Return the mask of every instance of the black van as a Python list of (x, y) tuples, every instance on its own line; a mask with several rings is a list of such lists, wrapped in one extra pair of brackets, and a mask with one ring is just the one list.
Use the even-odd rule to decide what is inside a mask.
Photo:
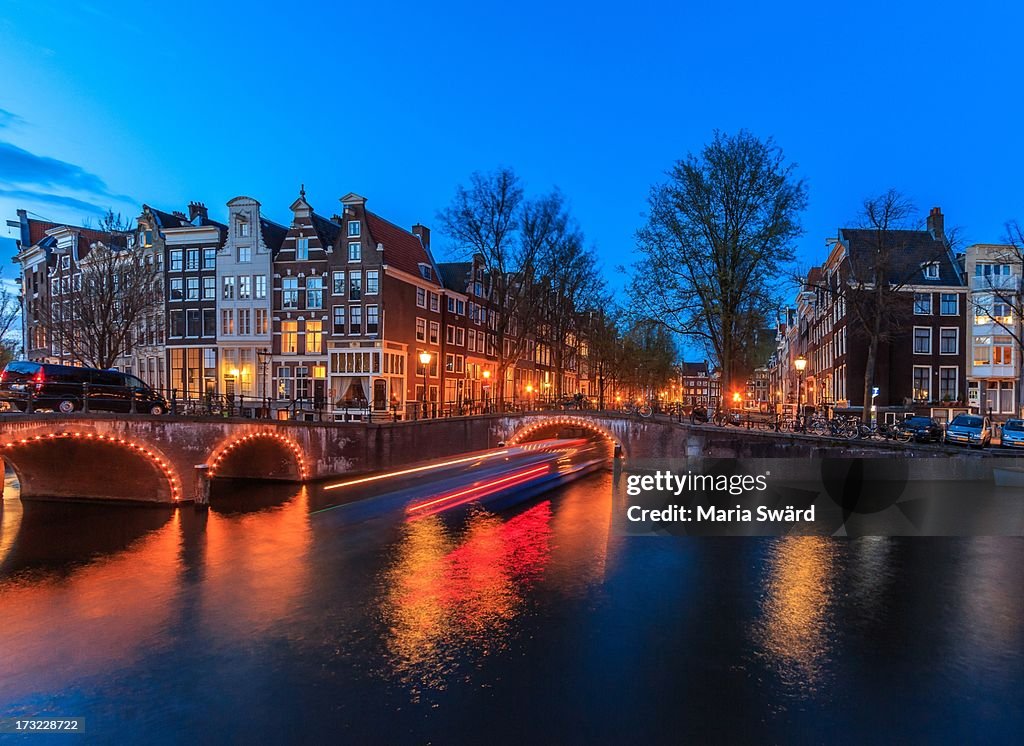
[(0, 375), (0, 402), (5, 402), (18, 411), (26, 411), (30, 397), (33, 409), (51, 409), (68, 414), (83, 408), (83, 397), (88, 383), (88, 404), (90, 411), (130, 412), (134, 398), (136, 412), (159, 415), (168, 411), (167, 402), (162, 396), (137, 377), (118, 371), (22, 361), (15, 361), (8, 364)]

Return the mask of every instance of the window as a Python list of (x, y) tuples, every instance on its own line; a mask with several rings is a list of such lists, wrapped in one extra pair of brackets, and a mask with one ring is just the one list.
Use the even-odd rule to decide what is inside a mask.
[(250, 299), (252, 294), (252, 278), (248, 275), (238, 276), (238, 298), (244, 300)]
[(350, 322), (349, 334), (356, 335), (362, 334), (362, 310), (361, 306), (349, 306)]
[(255, 326), (254, 333), (258, 335), (266, 335), (269, 329), (268, 322), (268, 313), (266, 309), (258, 308), (255, 311)]
[(935, 262), (930, 262), (922, 266), (925, 279), (939, 279), (939, 264)]
[(446, 329), (445, 340), (446, 344), (453, 345), (455, 342), (455, 327), (452, 325), (446, 325)]
[(958, 336), (959, 330), (956, 328), (947, 328), (945, 327), (940, 329), (940, 354), (949, 355), (958, 354)]
[(1013, 322), (1013, 314), (1010, 304), (1001, 300), (997, 300), (993, 303), (992, 310), (992, 317), (997, 321), (1003, 324), (1009, 324)]
[(378, 294), (379, 286), (379, 276), (377, 270), (368, 270), (366, 273), (366, 287), (365, 292), (369, 295), (374, 295)]
[(332, 274), (332, 294), (338, 296), (344, 296), (345, 292), (345, 275), (344, 271), (334, 271)]
[(456, 313), (459, 315), (465, 315), (465, 301), (459, 298), (456, 302)]
[(305, 350), (307, 354), (321, 354), (323, 350), (323, 323), (319, 320), (307, 320), (305, 323), (305, 330), (306, 334), (305, 343)]
[(456, 373), (465, 373), (465, 359), (463, 355), (456, 355)]
[(178, 301), (183, 300), (183, 280), (180, 278), (172, 278), (170, 281), (169, 300), (174, 301)]
[(186, 336), (198, 338), (201, 334), (201, 328), (200, 324), (201, 320), (199, 309), (186, 310)]
[(199, 249), (188, 249), (186, 252), (186, 270), (198, 270), (200, 267), (200, 254)]
[(203, 250), (203, 267), (206, 269), (212, 269), (216, 267), (216, 262), (217, 248), (207, 248)]
[(234, 311), (231, 309), (223, 309), (221, 312), (221, 335), (234, 335), (235, 331), (234, 322)]
[(425, 319), (421, 318), (416, 318), (415, 323), (415, 338), (417, 342), (426, 342), (426, 335), (427, 323)]
[(378, 306), (374, 305), (368, 305), (366, 308), (366, 334), (377, 334), (379, 330), (379, 317)]
[(455, 331), (455, 346), (465, 346), (465, 330), (459, 326)]
[(932, 294), (930, 293), (914, 293), (914, 315), (931, 315)]
[(298, 308), (298, 277), (284, 277), (282, 280), (282, 308), (287, 309), (294, 309)]
[(361, 260), (361, 243), (348, 243), (348, 262), (357, 262)]
[(931, 368), (927, 366), (914, 366), (913, 371), (913, 397), (915, 401), (928, 401), (931, 371)]
[(205, 337), (216, 337), (216, 309), (203, 309), (203, 330), (202, 335)]
[(942, 293), (940, 297), (940, 314), (946, 316), (955, 316), (959, 314), (958, 305), (958, 295), (954, 293)]
[(345, 334), (345, 306), (333, 306), (333, 333), (337, 335), (341, 334)]
[(277, 371), (278, 384), (277, 385), (278, 399), (286, 400), (291, 398), (294, 387), (292, 368), (283, 366), (280, 366)]
[(360, 272), (349, 272), (349, 296), (350, 300), (360, 300), (362, 296), (362, 278)]
[(425, 289), (417, 287), (416, 290), (416, 306), (422, 308), (427, 308), (427, 303), (426, 299), (427, 297), (427, 292)]
[(361, 223), (357, 220), (352, 220), (347, 222), (348, 234), (347, 232), (348, 237), (359, 237), (360, 233)]
[(306, 307), (309, 309), (319, 309), (323, 308), (323, 278), (319, 276), (315, 277), (311, 276), (306, 278)]
[(281, 350), (283, 354), (297, 354), (298, 325), (298, 321), (281, 321), (282, 343)]
[(243, 263), (247, 263), (251, 261), (251, 247), (238, 247), (238, 262)]
[(914, 327), (913, 334), (913, 350), (914, 354), (931, 354), (931, 341), (932, 331), (930, 327)]
[(251, 335), (251, 310), (247, 308), (238, 308), (238, 323), (237, 330), (239, 335)]
[(181, 271), (183, 267), (183, 253), (181, 249), (170, 250), (170, 267), (171, 271)]
[(203, 299), (208, 300), (216, 300), (216, 278), (211, 276), (207, 276), (202, 279), (203, 287)]
[(170, 337), (184, 337), (185, 327), (184, 311), (170, 311)]
[(953, 401), (958, 399), (958, 367), (939, 367), (939, 385), (938, 400)]
[(199, 300), (199, 277), (188, 277), (186, 283), (186, 300)]
[(1013, 365), (1012, 352), (1012, 338), (1008, 335), (995, 335), (993, 339), (992, 358), (993, 364), (1002, 365)]
[(455, 372), (455, 355), (451, 353), (447, 353), (445, 356), (445, 368), (446, 372)]
[(296, 241), (296, 260), (308, 260), (309, 254), (309, 238), (298, 238)]
[(254, 282), (255, 286), (254, 297), (257, 299), (266, 299), (267, 295), (267, 279), (265, 275), (254, 275)]
[(434, 345), (439, 344), (440, 332), (440, 323), (432, 320), (429, 325), (429, 342)]
[(431, 270), (430, 265), (421, 262), (418, 266), (422, 278), (428, 280), (432, 280)]
[(434, 312), (439, 312), (440, 306), (440, 296), (436, 293), (430, 292), (429, 295), (430, 306), (430, 310)]
[(240, 237), (248, 237), (250, 234), (250, 225), (248, 221), (244, 218), (240, 217), (237, 221), (237, 235)]
[(984, 366), (991, 365), (992, 361), (992, 342), (993, 338), (990, 336), (974, 336), (973, 359), (974, 366)]
[(227, 276), (223, 278), (223, 286), (222, 298), (225, 300), (233, 300), (235, 297), (235, 277), (231, 276)]

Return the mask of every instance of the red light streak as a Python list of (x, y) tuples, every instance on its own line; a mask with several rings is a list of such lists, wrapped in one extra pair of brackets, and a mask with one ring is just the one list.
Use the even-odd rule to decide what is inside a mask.
[(435, 498), (426, 502), (407, 507), (407, 513), (413, 513), (443, 503), (447, 503), (457, 498), (465, 496), (463, 500), (451, 505), (458, 505), (478, 497), (483, 497), (513, 486), (527, 482), (539, 474), (548, 472), (550, 467), (546, 464), (520, 471), (493, 481), (467, 488)]
[(329, 485), (323, 487), (324, 491), (357, 484), (366, 483), (416, 473), (432, 470), (474, 461), (480, 461), (508, 454), (507, 449), (488, 454), (471, 456), (447, 461), (442, 463), (425, 465), (382, 474), (359, 478)]

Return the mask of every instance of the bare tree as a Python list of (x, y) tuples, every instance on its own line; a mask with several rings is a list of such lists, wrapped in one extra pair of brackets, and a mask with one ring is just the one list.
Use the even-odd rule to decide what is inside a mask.
[(17, 294), (7, 282), (0, 280), (0, 370), (16, 357), (19, 351), (20, 335), (21, 305)]
[(796, 278), (804, 289), (819, 292), (843, 303), (853, 322), (848, 325), (852, 334), (862, 335), (867, 343), (863, 392), (865, 420), (868, 414), (874, 386), (880, 345), (893, 341), (911, 308), (907, 295), (908, 287), (921, 277), (922, 263), (940, 262), (950, 254), (950, 245), (945, 235), (935, 236), (934, 247), (923, 254), (915, 248), (919, 230), (916, 208), (906, 196), (893, 188), (880, 195), (864, 199), (859, 218), (859, 227), (846, 233), (858, 235), (857, 245), (847, 251), (837, 273), (832, 276), (823, 274), (819, 280), (811, 280), (810, 274)]
[(798, 214), (806, 207), (806, 187), (773, 139), (764, 142), (745, 130), (731, 136), (719, 132), (698, 156), (692, 154), (671, 169), (668, 182), (651, 189), (649, 222), (638, 233), (638, 248), (643, 258), (634, 267), (631, 293), (635, 312), (712, 350), (721, 368), (724, 387), (741, 378), (743, 352), (780, 300), (782, 267), (793, 260), (793, 242), (801, 233)]
[(442, 231), (453, 240), (457, 252), (465, 256), (480, 255), (488, 271), (489, 343), (497, 362), (496, 381), (499, 404), (505, 400), (506, 373), (522, 353), (525, 335), (518, 333), (521, 327), (525, 329), (532, 310), (530, 302), (537, 253), (549, 216), (526, 202), (520, 180), (511, 168), (500, 168), (492, 172), (471, 174), (469, 188), (459, 185), (451, 204), (437, 214)]
[(61, 279), (59, 293), (43, 306), (41, 316), (54, 349), (63, 351), (75, 363), (98, 368), (114, 368), (119, 358), (131, 353), (133, 342), (132, 333), (143, 317), (154, 310), (159, 302), (157, 266), (143, 252), (132, 245), (129, 222), (109, 211), (99, 226), (105, 238), (91, 243), (85, 251), (79, 246), (80, 257), (72, 275)]

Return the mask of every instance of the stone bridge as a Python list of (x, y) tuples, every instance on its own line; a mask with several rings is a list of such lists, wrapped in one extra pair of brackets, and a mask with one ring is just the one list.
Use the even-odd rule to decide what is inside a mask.
[(473, 417), (380, 423), (316, 423), (264, 420), (209, 418), (192, 419), (136, 415), (74, 414), (0, 415), (0, 455), (18, 475), (23, 497), (80, 498), (167, 503), (206, 502), (211, 478), (239, 478), (303, 482), (364, 472), (385, 470), (411, 463), (556, 435), (591, 435), (609, 443), (609, 456), (616, 445), (625, 459), (689, 456), (740, 457), (884, 455), (887, 445), (852, 445), (845, 441), (705, 426), (693, 427), (656, 419), (645, 420), (613, 413), (584, 411), (486, 415)]

